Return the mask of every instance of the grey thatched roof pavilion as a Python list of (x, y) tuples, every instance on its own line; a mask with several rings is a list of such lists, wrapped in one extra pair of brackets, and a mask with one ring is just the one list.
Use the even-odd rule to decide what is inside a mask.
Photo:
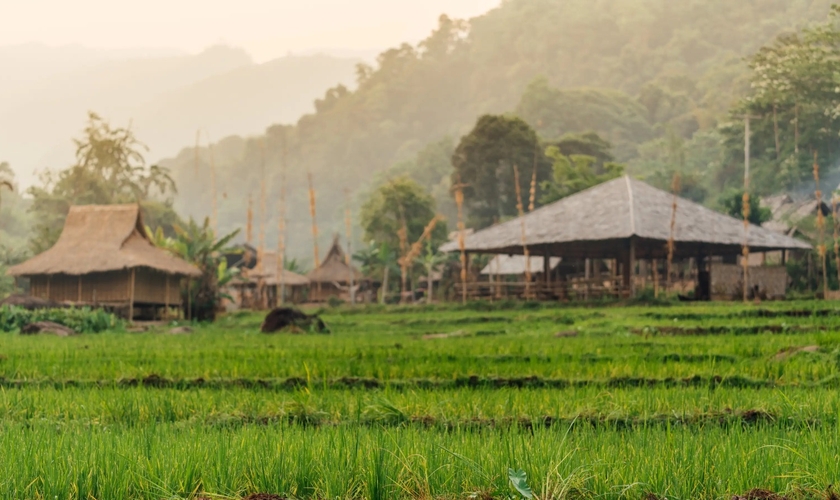
[[(629, 285), (629, 269), (636, 259), (662, 259), (667, 257), (667, 243), (670, 238), (674, 196), (627, 175), (598, 185), (540, 208), (521, 217), (483, 229), (465, 237), (465, 248), (468, 253), (523, 255), (522, 222), (525, 226), (525, 237), (530, 253), (535, 256), (589, 259), (615, 259), (625, 265), (625, 283)], [(673, 233), (676, 259), (695, 258), (701, 261), (710, 256), (740, 255), (745, 237), (751, 252), (812, 249), (808, 243), (753, 225), (745, 232), (743, 221), (720, 213), (683, 198), (678, 198)], [(452, 241), (440, 247), (443, 252), (459, 251), (459, 243)]]
[[(526, 241), (534, 255), (587, 258), (613, 258), (625, 250), (629, 250), (629, 241), (634, 241), (636, 258), (663, 258), (667, 255), (666, 245), (671, 233), (673, 195), (625, 175), (540, 208), (524, 216)], [(744, 226), (742, 221), (682, 198), (678, 198), (674, 230), (675, 252), (676, 257), (694, 257), (698, 255), (737, 255), (741, 253), (744, 236)], [(466, 250), (471, 253), (522, 254), (521, 219), (517, 218), (479, 231), (465, 238)], [(751, 224), (747, 233), (747, 242), (751, 251), (806, 250), (812, 247), (807, 243)], [(441, 247), (442, 252), (459, 251), (457, 242), (450, 242)]]

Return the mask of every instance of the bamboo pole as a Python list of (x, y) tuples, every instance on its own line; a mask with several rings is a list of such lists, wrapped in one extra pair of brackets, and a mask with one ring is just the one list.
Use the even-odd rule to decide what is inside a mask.
[(831, 203), (832, 203), (833, 238), (834, 242), (834, 251), (836, 271), (838, 275), (838, 283), (840, 283), (840, 226), (838, 226), (837, 209), (837, 197), (835, 193), (832, 193)]
[(258, 256), (259, 277), (258, 286), (258, 291), (260, 306), (262, 309), (266, 309), (268, 305), (265, 281), (266, 266), (264, 265), (266, 238), (267, 200), (266, 177), (266, 149), (265, 140), (260, 140), (261, 152), (261, 169), (260, 192), (260, 208), (259, 231)]
[[(352, 269), (352, 215), (351, 211), (349, 189), (344, 189), (346, 203), (345, 212), (345, 226), (347, 251), (345, 254), (345, 262), (348, 267)], [(351, 275), (349, 285), (350, 304), (355, 304), (355, 277), (351, 271)]]
[(283, 129), (282, 144), (281, 183), (281, 189), (279, 202), (278, 219), (278, 242), (277, 269), (279, 284), (278, 288), (279, 292), (279, 303), (283, 305), (285, 298), (285, 248), (286, 226), (286, 182), (287, 160), (287, 132), (285, 128)]
[(673, 195), (672, 204), (672, 209), (669, 238), (667, 246), (668, 255), (667, 256), (667, 263), (666, 290), (670, 290), (672, 284), (673, 262), (675, 247), (675, 233), (676, 217), (678, 205), (678, 193), (680, 189), (680, 177), (679, 173), (675, 173), (672, 182), (672, 191)]
[(463, 188), (465, 185), (461, 183), (459, 178), (459, 182), (453, 187), (458, 217), (457, 225), (458, 229), (458, 242), (460, 254), (461, 267), (460, 274), (462, 289), (462, 303), (466, 305), (467, 299), (467, 257), (465, 247), (465, 225), (463, 217), (463, 207), (464, 197)]
[(822, 193), (819, 186), (819, 174), (818, 153), (814, 150), (813, 157), (814, 155), (813, 173), (815, 184), (815, 196), (817, 203), (817, 217), (816, 222), (819, 236), (818, 251), (821, 261), (823, 280), (823, 294), (824, 298), (828, 290), (827, 273), (827, 254), (825, 242), (824, 227), (825, 223), (824, 216), (822, 212)]
[(526, 228), (524, 217), (524, 209), (522, 200), (519, 171), (518, 166), (514, 164), (514, 174), (515, 188), (517, 199), (517, 209), (520, 217), (521, 235), (521, 241), (526, 262), (525, 277), (525, 298), (531, 298), (531, 281), (530, 258), (530, 253), (527, 245)]
[[(313, 185), (313, 180), (311, 172), (307, 173), (308, 183), (308, 189), (310, 209), (310, 213), (312, 220), (313, 250), (314, 254), (314, 269), (320, 268), (320, 261), (318, 245), (318, 230), (316, 214), (316, 194)], [(318, 298), (320, 301), (321, 282), (318, 280), (317, 285)]]
[(747, 302), (748, 298), (749, 282), (749, 250), (748, 239), (750, 208), (750, 196), (749, 192), (750, 186), (750, 133), (750, 115), (745, 115), (745, 146), (744, 150), (745, 156), (744, 187), (744, 193), (742, 199), (742, 208), (744, 229), (742, 249), (743, 285), (743, 301)]

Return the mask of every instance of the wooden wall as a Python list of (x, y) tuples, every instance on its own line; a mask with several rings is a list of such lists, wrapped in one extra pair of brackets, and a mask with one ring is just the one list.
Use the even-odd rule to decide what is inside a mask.
[[(60, 274), (32, 276), (30, 292), (32, 296), (54, 301), (90, 304), (127, 304), (131, 298), (131, 270), (113, 271), (115, 272), (92, 273), (80, 276), (73, 276)], [(180, 277), (168, 276), (164, 273), (146, 268), (136, 268), (134, 279), (134, 302), (138, 304), (165, 305), (168, 299), (170, 305), (180, 305)]]

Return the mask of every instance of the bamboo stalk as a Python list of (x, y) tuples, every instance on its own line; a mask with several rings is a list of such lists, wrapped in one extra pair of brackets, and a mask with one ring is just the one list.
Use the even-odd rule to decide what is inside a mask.
[(837, 197), (835, 193), (832, 193), (831, 203), (832, 203), (833, 238), (834, 248), (835, 265), (838, 276), (838, 283), (840, 283), (840, 225), (838, 225), (837, 210)]
[(320, 261), (318, 245), (318, 230), (316, 214), (316, 194), (313, 185), (313, 180), (311, 172), (308, 175), (308, 190), (310, 206), (310, 213), (312, 220), (313, 249), (314, 253), (314, 268), (320, 267)]
[[(345, 262), (349, 268), (352, 261), (351, 257), (352, 253), (352, 222), (349, 189), (344, 189), (346, 202), (345, 213), (345, 226), (347, 251), (345, 255)], [(353, 274), (351, 273), (349, 292), (351, 304), (355, 304), (355, 280)]]
[(278, 245), (277, 268), (279, 288), (279, 303), (283, 305), (285, 298), (285, 275), (284, 271), (285, 265), (285, 247), (286, 225), (286, 181), (287, 159), (287, 143), (286, 128), (283, 129), (282, 148), (281, 179), (281, 190), (279, 202), (278, 217)]
[(458, 231), (458, 242), (460, 254), (461, 267), (460, 274), (462, 289), (462, 303), (466, 305), (467, 299), (467, 258), (465, 246), (465, 225), (463, 217), (463, 207), (464, 197), (463, 188), (465, 185), (461, 183), (459, 178), (459, 182), (454, 186), (454, 195), (457, 209), (458, 219), (457, 223)]
[(530, 254), (527, 244), (526, 229), (524, 218), (524, 209), (522, 199), (520, 181), (519, 170), (517, 165), (514, 165), (514, 177), (517, 200), (517, 209), (520, 217), (521, 233), (521, 241), (526, 262), (525, 277), (525, 298), (531, 298), (531, 287)]
[(673, 195), (672, 204), (672, 211), (670, 225), (670, 231), (667, 246), (668, 253), (667, 260), (666, 290), (670, 290), (672, 284), (673, 262), (675, 247), (675, 229), (678, 204), (678, 195), (680, 188), (680, 177), (679, 173), (675, 173), (672, 182), (672, 191)]
[(813, 173), (815, 184), (815, 196), (817, 203), (817, 218), (816, 222), (819, 236), (818, 250), (821, 260), (823, 279), (823, 297), (828, 290), (827, 273), (827, 261), (824, 228), (825, 223), (824, 216), (822, 212), (822, 193), (819, 186), (819, 174), (818, 153), (814, 150), (813, 157), (814, 155)]

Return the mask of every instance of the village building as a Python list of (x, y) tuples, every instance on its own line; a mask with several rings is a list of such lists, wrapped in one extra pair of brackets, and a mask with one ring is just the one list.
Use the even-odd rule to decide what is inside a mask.
[(228, 288), (228, 294), (231, 298), (229, 309), (272, 309), (284, 303), (290, 303), (295, 304), (305, 302), (308, 298), (310, 281), (306, 276), (284, 269), (278, 271), (280, 265), (277, 252), (266, 250), (253, 267), (241, 267), (239, 276), (232, 280)]
[(348, 258), (340, 244), (337, 235), (323, 261), (306, 276), (310, 280), (309, 302), (324, 302), (333, 297), (345, 301), (353, 299), (357, 302), (367, 301), (366, 292), (368, 281), (360, 271), (350, 263)]
[[(540, 297), (565, 299), (572, 295), (571, 283), (562, 277), (555, 282), (548, 266), (554, 256), (564, 261), (598, 260), (605, 264), (596, 268), (609, 270), (606, 276), (600, 273), (592, 277), (593, 285), (598, 285), (601, 293), (622, 296), (633, 296), (644, 281), (640, 276), (640, 270), (653, 270), (650, 284), (655, 288), (667, 283), (663, 265), (668, 256), (669, 240), (673, 243), (673, 261), (693, 266), (694, 296), (699, 299), (735, 297), (743, 287), (743, 269), (736, 264), (712, 263), (713, 257), (741, 255), (744, 243), (754, 252), (811, 250), (809, 243), (756, 226), (745, 228), (742, 221), (658, 189), (625, 175), (542, 207), (528, 214), (476, 232), (464, 238), (467, 254), (523, 255), (525, 245), (531, 255), (544, 257), (543, 282), (536, 287), (527, 283), (530, 293)], [(768, 297), (783, 294), (787, 276), (784, 267), (778, 266), (770, 279), (767, 272), (748, 273), (748, 290), (758, 289)], [(452, 241), (442, 246), (441, 251), (459, 252), (459, 243)], [(781, 293), (778, 289), (779, 282), (783, 283)], [(468, 284), (468, 289), (480, 285)]]
[(138, 204), (126, 205), (92, 205), (71, 207), (61, 234), (55, 245), (48, 250), (22, 263), (10, 268), (8, 272), (12, 277), (29, 279), (31, 296), (55, 303), (106, 307), (130, 319), (154, 319), (171, 308), (181, 306), (181, 283), (184, 278), (200, 277), (201, 273), (195, 266), (153, 245), (146, 232)]

